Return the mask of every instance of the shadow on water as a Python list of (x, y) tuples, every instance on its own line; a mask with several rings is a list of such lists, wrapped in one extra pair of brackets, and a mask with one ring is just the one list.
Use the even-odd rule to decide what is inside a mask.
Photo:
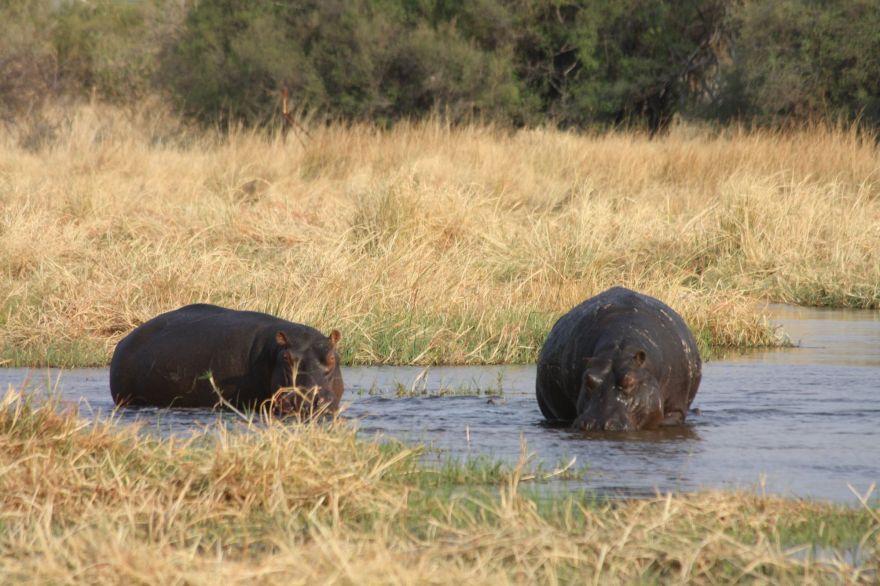
[[(636, 433), (585, 433), (547, 424), (540, 415), (534, 397), (535, 365), (487, 367), (346, 367), (345, 415), (363, 436), (391, 437), (427, 445), (426, 458), (433, 461), (479, 457), (514, 464), (519, 460), (523, 441), (536, 464), (549, 471), (575, 461), (573, 474), (557, 477), (546, 485), (548, 491), (591, 491), (611, 495), (653, 495), (658, 492), (721, 488), (758, 488), (770, 493), (854, 503), (853, 489), (863, 494), (880, 475), (880, 312), (828, 310), (770, 306), (773, 318), (799, 347), (729, 356), (704, 365), (703, 380), (694, 404), (702, 414), (689, 414), (686, 426)], [(31, 389), (57, 389), (63, 400), (83, 403), (83, 414), (99, 417), (112, 412), (107, 369), (78, 369), (63, 372), (0, 368), (0, 385), (19, 388), (26, 378)], [(117, 416), (121, 424), (139, 422), (147, 433), (185, 434), (212, 428), (218, 421), (239, 422), (234, 414), (201, 409), (122, 409)]]

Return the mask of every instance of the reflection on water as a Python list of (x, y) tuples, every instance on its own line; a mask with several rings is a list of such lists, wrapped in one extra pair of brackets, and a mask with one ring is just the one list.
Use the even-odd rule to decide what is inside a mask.
[(880, 311), (870, 311), (806, 308), (782, 305), (769, 305), (774, 324), (779, 325), (797, 347), (794, 351), (787, 349), (749, 353), (745, 355), (728, 357), (730, 361), (760, 362), (785, 364), (869, 366), (880, 367)]
[[(856, 502), (849, 486), (863, 493), (880, 475), (880, 313), (810, 309), (772, 306), (774, 318), (800, 347), (784, 350), (755, 352), (705, 364), (701, 388), (693, 405), (702, 411), (681, 428), (629, 434), (585, 434), (545, 424), (534, 400), (534, 366), (417, 368), (413, 367), (346, 367), (346, 416), (356, 422), (362, 432), (424, 443), (448, 457), (486, 456), (514, 463), (520, 456), (521, 438), (545, 471), (576, 458), (577, 479), (553, 481), (553, 490), (585, 489), (614, 494), (652, 494), (669, 490), (686, 491), (709, 487), (757, 487), (778, 494)], [(0, 385), (19, 386), (27, 376), (31, 388), (57, 388), (63, 399), (87, 403), (84, 413), (107, 413), (112, 409), (106, 369), (78, 369), (57, 374), (20, 369), (0, 369)], [(122, 410), (121, 422), (141, 421), (159, 434), (184, 433), (215, 424), (218, 417), (233, 421), (235, 416), (196, 409), (174, 410), (145, 408)]]

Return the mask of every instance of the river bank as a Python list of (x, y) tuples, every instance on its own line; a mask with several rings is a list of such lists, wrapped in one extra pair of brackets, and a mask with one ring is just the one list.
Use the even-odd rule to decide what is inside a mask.
[(875, 583), (878, 577), (878, 519), (876, 505), (851, 508), (737, 492), (710, 492), (616, 501), (570, 496), (548, 500), (530, 495), (527, 465), (486, 469), (455, 467), (431, 469), (417, 465), (418, 450), (398, 443), (359, 441), (355, 433), (336, 426), (266, 424), (248, 433), (225, 433), (217, 429), (184, 440), (150, 438), (108, 422), (90, 423), (50, 402), (36, 407), (16, 392), (9, 392), (0, 407), (0, 495), (0, 574), (6, 582), (169, 583), (183, 579), (191, 584), (234, 583), (482, 583), (656, 582), (772, 581), (778, 583)]
[(880, 155), (871, 137), (824, 127), (785, 132), (727, 130), (718, 134), (682, 126), (660, 139), (632, 133), (578, 134), (546, 129), (514, 131), (479, 125), (451, 127), (438, 119), (381, 130), (367, 125), (334, 125), (316, 128), (304, 143), (232, 128), (222, 132), (194, 131), (159, 110), (147, 114), (95, 105), (48, 113), (41, 119), (52, 128), (38, 144), (23, 139), (32, 128), (8, 126), (0, 136), (0, 365), (106, 366), (115, 343), (135, 326), (163, 311), (196, 301), (262, 311), (343, 334), (342, 355), (345, 364), (512, 364), (532, 362), (554, 320), (578, 302), (612, 285), (625, 285), (660, 298), (684, 316), (705, 353), (785, 343), (758, 308), (765, 301), (845, 307), (878, 307), (880, 268), (874, 252), (880, 248)]
[[(692, 493), (704, 490), (757, 490), (769, 495), (830, 501), (851, 506), (880, 479), (875, 447), (880, 444), (880, 432), (875, 425), (880, 409), (880, 311), (808, 309), (789, 306), (768, 307), (773, 324), (793, 333), (795, 348), (757, 350), (725, 356), (704, 365), (702, 382), (694, 404), (701, 414), (691, 414), (685, 427), (624, 435), (602, 434), (585, 438), (583, 434), (546, 426), (535, 401), (535, 365), (406, 367), (370, 366), (344, 368), (345, 390), (342, 421), (356, 429), (362, 439), (394, 440), (426, 449), (418, 461), (434, 467), (455, 463), (514, 467), (522, 457), (524, 441), (531, 465), (546, 473), (565, 468), (540, 488), (547, 495), (588, 492), (604, 498), (650, 497), (659, 492)], [(125, 409), (114, 413), (106, 368), (55, 370), (0, 368), (0, 388), (25, 388), (36, 396), (52, 396), (64, 405), (79, 407), (80, 416), (89, 420), (113, 417), (115, 426), (137, 425), (147, 435), (187, 438), (222, 425), (237, 425), (237, 415), (204, 409)]]

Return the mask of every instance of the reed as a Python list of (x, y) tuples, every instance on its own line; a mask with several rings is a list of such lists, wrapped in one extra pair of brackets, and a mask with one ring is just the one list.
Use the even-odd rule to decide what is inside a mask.
[(188, 438), (159, 439), (109, 421), (86, 421), (56, 401), (38, 404), (19, 390), (9, 389), (0, 404), (0, 576), (2, 583), (104, 584), (133, 583), (363, 584), (536, 583), (827, 583), (874, 584), (880, 576), (880, 511), (875, 503), (855, 508), (769, 497), (745, 492), (707, 492), (689, 495), (663, 495), (641, 500), (609, 500), (590, 495), (543, 498), (531, 494), (527, 460), (512, 468), (477, 463), (428, 468), (418, 462), (419, 449), (358, 439), (357, 432), (340, 422), (329, 425), (259, 422), (242, 431), (215, 426)]
[(685, 316), (703, 349), (773, 345), (783, 342), (760, 309), (765, 301), (856, 307), (880, 306), (880, 156), (874, 139), (847, 130), (820, 126), (785, 132), (730, 130), (717, 134), (683, 126), (656, 140), (637, 133), (578, 134), (543, 128), (513, 131), (486, 125), (450, 126), (437, 119), (381, 130), (368, 125), (314, 125), (304, 142), (238, 128), (209, 131), (191, 129), (153, 103), (137, 113), (96, 104), (40, 113), (33, 123), (0, 128), (0, 358), (8, 364), (105, 365), (116, 341), (136, 325), (164, 311), (195, 301), (270, 312), (285, 318), (343, 332), (343, 360), (348, 363), (511, 363), (532, 361), (555, 319), (575, 304), (617, 283), (659, 297)]

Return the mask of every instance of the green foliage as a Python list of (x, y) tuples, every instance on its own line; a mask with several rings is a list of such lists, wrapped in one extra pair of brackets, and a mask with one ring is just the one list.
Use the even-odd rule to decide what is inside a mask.
[(514, 82), (510, 63), (501, 57), (486, 53), (459, 36), (453, 28), (445, 27), (438, 30), (421, 27), (401, 37), (400, 41), (389, 53), (388, 66), (384, 71), (382, 88), (386, 106), (383, 112), (388, 119), (402, 116), (413, 117), (441, 108), (454, 119), (461, 119), (474, 114), (484, 113), (490, 117), (508, 117), (517, 110), (519, 98), (518, 89)]
[(25, 0), (0, 2), (0, 21), (2, 28), (0, 35), (0, 118), (12, 119), (16, 114), (38, 103), (51, 87), (56, 74), (50, 45), (44, 32), (49, 23), (51, 11), (44, 2)]
[(140, 26), (143, 21), (142, 5), (104, 2), (99, 4), (71, 3), (64, 4), (57, 17), (52, 37), (54, 48), (62, 67), (62, 75), (79, 80), (86, 86), (99, 88), (104, 94), (125, 93), (131, 84), (137, 85), (148, 77), (144, 70), (149, 67), (148, 58), (130, 38), (141, 33)]
[(423, 23), (426, 13), (420, 6), (406, 2), (374, 5), (362, 0), (322, 2), (315, 0), (301, 0), (282, 5), (268, 0), (249, 2), (221, 0), (200, 3), (188, 16), (182, 36), (166, 56), (164, 78), (186, 111), (211, 121), (231, 117), (261, 123), (271, 119), (277, 110), (279, 92), (287, 86), (297, 107), (317, 110), (348, 119), (376, 117), (389, 120), (422, 114), (442, 107), (459, 118), (479, 112), (504, 113), (516, 107), (517, 89), (509, 63), (467, 41), (452, 27), (431, 28)]
[(10, 110), (17, 111), (30, 108), (52, 94), (89, 95), (93, 93), (104, 99), (133, 102), (152, 91), (161, 46), (184, 9), (179, 2), (171, 0), (154, 0), (138, 2), (119, 2), (112, 0), (46, 2), (37, 0), (11, 0), (0, 5), (0, 20), (3, 24), (3, 33), (0, 37), (0, 104), (6, 102)]
[(523, 80), (540, 96), (543, 108), (562, 124), (578, 126), (632, 123), (645, 124), (652, 132), (665, 128), (674, 113), (681, 109), (684, 97), (694, 82), (711, 74), (717, 57), (711, 41), (718, 36), (726, 22), (729, 2), (725, 0), (679, 0), (675, 2), (646, 2), (639, 0), (597, 0), (593, 2), (532, 0), (523, 16), (526, 33), (518, 42), (518, 64)]
[(278, 89), (277, 85), (290, 85), (295, 91), (312, 96), (324, 96), (324, 89), (317, 75), (308, 65), (298, 44), (287, 36), (281, 22), (270, 3), (253, 3), (235, 0), (200, 2), (188, 15), (182, 36), (163, 56), (162, 79), (187, 113), (208, 120), (216, 119), (218, 115), (233, 112), (240, 117), (255, 117), (261, 112), (272, 107), (273, 98), (271, 93)]
[(820, 0), (785, 0), (778, 2), (752, 2), (745, 5), (740, 13), (738, 49), (730, 76), (741, 85), (743, 111), (765, 122), (798, 122), (811, 119), (832, 118), (852, 119), (858, 116), (875, 126), (880, 120), (880, 4), (873, 0), (847, 0), (839, 3)]
[(777, 125), (818, 119), (855, 120), (875, 127), (880, 121), (880, 6), (875, 0), (668, 0), (657, 2), (642, 0), (391, 0), (205, 0), (73, 1), (8, 0), (0, 5), (0, 116), (9, 120), (53, 94), (96, 95), (106, 100), (133, 103), (152, 91), (169, 94), (184, 113), (210, 124), (238, 119), (254, 125), (277, 120), (281, 88), (290, 88), (294, 109), (312, 111), (331, 118), (372, 120), (382, 124), (439, 112), (453, 121), (478, 117), (521, 125), (549, 122), (570, 128), (633, 126), (661, 132), (676, 114), (723, 122), (736, 119)]

